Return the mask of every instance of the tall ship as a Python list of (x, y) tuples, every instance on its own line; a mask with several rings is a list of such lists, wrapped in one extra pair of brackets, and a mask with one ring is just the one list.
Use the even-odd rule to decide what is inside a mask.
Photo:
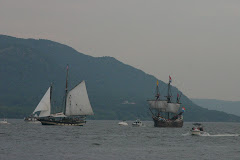
[(157, 81), (155, 100), (148, 100), (149, 106), (149, 108), (152, 114), (152, 118), (154, 122), (154, 126), (157, 127), (179, 127), (179, 128), (183, 126), (183, 114), (185, 110), (185, 109), (183, 106), (181, 112), (179, 112), (181, 102), (180, 104), (180, 101), (181, 95), (177, 94), (177, 97), (176, 102), (173, 102), (172, 97), (171, 88), (171, 84), (172, 80), (170, 76), (169, 75), (169, 79), (167, 96), (165, 96), (165, 99), (161, 99), (159, 89), (159, 82)]
[(86, 122), (86, 116), (94, 114), (89, 100), (85, 83), (85, 81), (83, 81), (69, 91), (68, 90), (68, 65), (67, 67), (66, 86), (65, 91), (63, 112), (52, 114), (51, 113), (52, 90), (52, 85), (50, 86), (41, 100), (37, 106), (33, 113), (40, 112), (38, 119), (42, 124), (43, 125), (64, 125), (83, 126)]

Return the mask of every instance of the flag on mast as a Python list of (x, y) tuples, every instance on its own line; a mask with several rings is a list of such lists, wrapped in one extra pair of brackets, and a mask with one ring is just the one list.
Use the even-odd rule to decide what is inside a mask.
[(182, 107), (182, 112), (185, 112), (185, 107)]
[(170, 74), (169, 77), (169, 83), (173, 82), (172, 81)]

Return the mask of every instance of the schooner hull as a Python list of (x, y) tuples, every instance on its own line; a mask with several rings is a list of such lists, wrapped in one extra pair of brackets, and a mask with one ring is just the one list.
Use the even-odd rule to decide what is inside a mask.
[(166, 121), (160, 120), (156, 117), (153, 117), (154, 125), (154, 127), (162, 127), (177, 128), (181, 128), (183, 125), (183, 120), (170, 120)]
[(39, 120), (42, 124), (43, 125), (53, 125), (68, 126), (82, 126), (87, 122), (84, 120), (77, 121), (71, 120), (51, 120), (43, 119), (39, 119)]

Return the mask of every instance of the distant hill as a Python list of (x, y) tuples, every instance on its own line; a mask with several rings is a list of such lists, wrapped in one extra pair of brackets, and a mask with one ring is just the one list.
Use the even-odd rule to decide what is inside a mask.
[(212, 99), (191, 99), (193, 102), (202, 107), (206, 108), (210, 110), (214, 110), (221, 111), (231, 114), (233, 114), (239, 116), (240, 116), (240, 101), (227, 101)]
[[(21, 118), (31, 113), (39, 102), (49, 86), (53, 81), (53, 112), (61, 109), (64, 92), (66, 65), (69, 64), (70, 71), (69, 74), (69, 86), (72, 88), (81, 81), (85, 79), (90, 99), (95, 115), (88, 117), (92, 119), (134, 119), (139, 118), (145, 120), (150, 120), (151, 118), (146, 100), (154, 97), (155, 88), (157, 79), (153, 76), (131, 66), (125, 64), (111, 57), (100, 57), (96, 58), (80, 53), (68, 46), (55, 42), (47, 40), (24, 39), (11, 37), (10, 36), (0, 35), (0, 92), (0, 116)], [(240, 117), (228, 114), (222, 112), (209, 110), (196, 105), (183, 94), (181, 101), (186, 108), (185, 121), (240, 121)], [(167, 89), (167, 85), (160, 80), (159, 83), (162, 95), (166, 95)], [(173, 86), (172, 91), (173, 95), (177, 96), (178, 89)], [(169, 77), (162, 77), (163, 80)]]

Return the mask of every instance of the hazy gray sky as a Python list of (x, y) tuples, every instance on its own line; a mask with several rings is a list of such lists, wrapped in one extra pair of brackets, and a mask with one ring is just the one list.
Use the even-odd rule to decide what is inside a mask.
[(240, 53), (240, 0), (163, 0), (80, 0), (0, 0), (0, 34), (4, 34), (18, 37), (29, 38), (40, 38), (54, 40), (68, 45), (83, 53), (97, 57), (102, 56), (112, 56), (125, 63), (133, 66), (155, 76), (163, 81), (167, 82), (169, 73), (172, 76), (173, 84), (191, 98), (212, 98), (226, 100), (240, 100), (240, 73), (239, 69)]

